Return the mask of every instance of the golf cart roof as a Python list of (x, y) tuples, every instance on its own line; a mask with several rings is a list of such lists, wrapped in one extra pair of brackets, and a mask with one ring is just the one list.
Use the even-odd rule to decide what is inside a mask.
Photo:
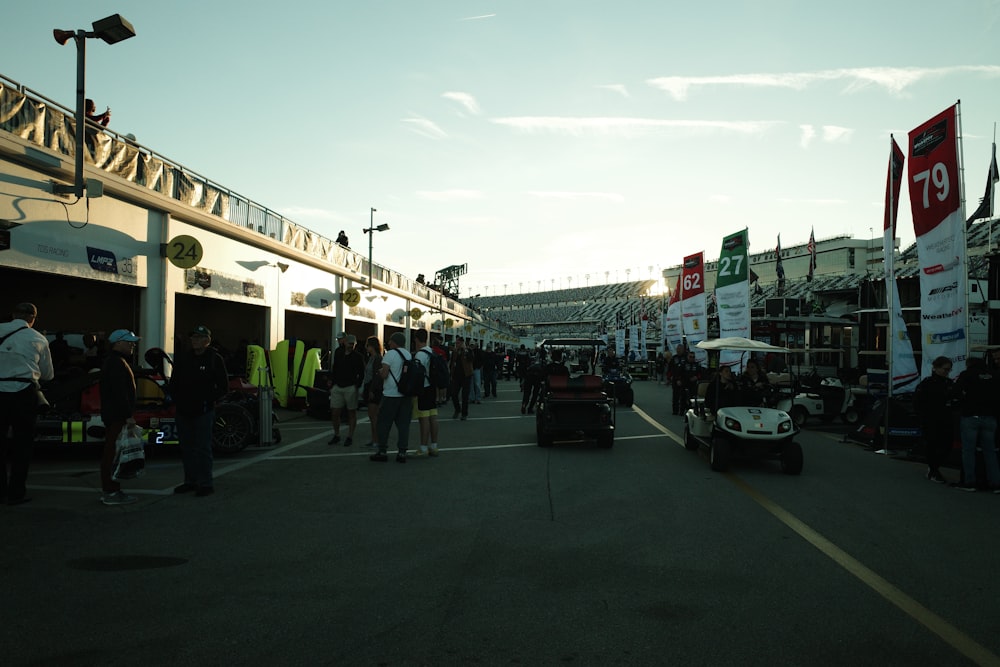
[(608, 344), (604, 341), (599, 339), (583, 338), (553, 338), (543, 340), (538, 347), (579, 347), (583, 346), (598, 347), (603, 347)]
[(731, 350), (749, 352), (766, 352), (787, 353), (791, 351), (787, 348), (768, 344), (760, 341), (739, 337), (727, 337), (722, 338), (707, 340), (697, 343), (696, 347), (700, 349), (709, 350)]

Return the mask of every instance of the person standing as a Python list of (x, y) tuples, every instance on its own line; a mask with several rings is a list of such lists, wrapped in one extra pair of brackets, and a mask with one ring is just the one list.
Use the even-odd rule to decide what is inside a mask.
[(499, 358), (492, 343), (487, 345), (486, 349), (483, 355), (483, 366), (482, 368), (485, 397), (497, 398), (497, 376), (499, 364)]
[(471, 395), (470, 399), (472, 403), (480, 404), (483, 393), (482, 386), (483, 353), (477, 342), (474, 341), (470, 343), (470, 353), (472, 357), (473, 370)]
[(455, 347), (450, 359), (451, 383), (451, 391), (454, 410), (453, 419), (467, 420), (473, 372), (473, 363), (472, 356), (462, 337), (458, 337), (455, 342)]
[(962, 446), (962, 479), (958, 486), (963, 491), (977, 491), (976, 464), (976, 451), (978, 446), (982, 450), (987, 481), (993, 493), (1000, 493), (1000, 464), (998, 460), (995, 440), (996, 436), (997, 412), (1000, 407), (1000, 385), (997, 376), (988, 370), (983, 358), (973, 357), (968, 359), (966, 368), (954, 382), (960, 410), (959, 428)]
[(943, 483), (947, 481), (940, 472), (940, 466), (947, 462), (954, 435), (954, 420), (952, 415), (951, 402), (953, 398), (954, 384), (949, 375), (952, 369), (952, 362), (948, 357), (940, 356), (933, 360), (931, 374), (920, 382), (916, 388), (914, 398), (916, 412), (921, 422), (921, 428), (926, 447), (926, 454), (928, 466), (926, 477), (929, 481)]
[(414, 415), (418, 420), (420, 431), (420, 446), (414, 455), (438, 457), (438, 437), (439, 429), (436, 399), (437, 389), (431, 385), (429, 374), (433, 357), (436, 353), (428, 344), (428, 334), (426, 330), (419, 329), (414, 332), (414, 337), (418, 348), (414, 354), (414, 358), (418, 360), (428, 372), (424, 379), (424, 386), (422, 392), (417, 396), (413, 398), (413, 407)]
[(53, 379), (54, 373), (51, 355), (46, 337), (33, 329), (37, 316), (37, 309), (32, 303), (16, 304), (10, 322), (0, 324), (0, 465), (0, 500), (10, 505), (18, 505), (30, 501), (26, 494), (26, 484), (34, 440), (38, 402), (39, 381)]
[(686, 357), (684, 345), (678, 345), (675, 353), (671, 358), (667, 365), (667, 380), (672, 387), (672, 415), (680, 415), (684, 413), (684, 375), (683, 371)]
[(364, 380), (365, 372), (365, 362), (360, 353), (356, 351), (356, 336), (352, 334), (347, 336), (344, 345), (335, 351), (331, 373), (330, 403), (333, 434), (327, 444), (332, 445), (340, 441), (341, 412), (346, 410), (348, 425), (348, 435), (343, 446), (352, 445), (357, 422), (358, 390)]
[(113, 478), (118, 438), (124, 428), (136, 425), (133, 417), (136, 401), (136, 386), (134, 373), (130, 364), (136, 345), (140, 338), (127, 329), (119, 329), (112, 332), (108, 338), (110, 350), (102, 366), (100, 382), (101, 417), (105, 427), (105, 440), (100, 469), (102, 489), (101, 502), (106, 505), (121, 505), (137, 502), (137, 497), (122, 492), (120, 483)]
[(390, 336), (380, 373), (383, 380), (383, 397), (378, 416), (378, 450), (368, 458), (372, 461), (387, 462), (387, 445), (392, 425), (396, 425), (398, 436), (396, 462), (406, 463), (409, 427), (412, 414), (413, 401), (403, 395), (398, 387), (397, 382), (401, 375), (404, 362), (412, 358), (406, 348), (406, 336), (401, 332), (395, 332)]
[(377, 424), (383, 389), (383, 380), (381, 376), (382, 360), (382, 348), (379, 339), (375, 336), (370, 336), (366, 340), (367, 359), (363, 384), (363, 399), (366, 403), (371, 433), (371, 439), (367, 447), (378, 449), (378, 437)]
[(228, 390), (228, 375), (223, 358), (211, 348), (211, 332), (205, 325), (199, 325), (190, 332), (191, 352), (177, 356), (168, 388), (176, 407), (176, 420), (184, 473), (184, 482), (173, 490), (175, 494), (195, 491), (197, 496), (206, 496), (214, 493), (212, 439), (212, 431), (215, 415), (215, 404)]

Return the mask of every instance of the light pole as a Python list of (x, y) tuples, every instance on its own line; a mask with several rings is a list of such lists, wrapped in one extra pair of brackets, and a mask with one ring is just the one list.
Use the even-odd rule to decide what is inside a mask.
[(368, 235), (369, 239), (368, 272), (368, 290), (373, 290), (372, 265), (373, 241), (373, 233), (376, 231), (381, 232), (389, 230), (389, 225), (384, 223), (374, 227), (373, 220), (373, 216), (376, 209), (371, 207), (370, 212), (370, 227), (363, 229), (363, 232)]
[(100, 38), (110, 45), (136, 36), (132, 25), (118, 14), (116, 14), (92, 23), (93, 31), (80, 30), (74, 31), (54, 29), (53, 34), (56, 42), (63, 46), (71, 38), (75, 38), (77, 49), (77, 90), (75, 116), (75, 159), (74, 182), (72, 186), (54, 185), (55, 194), (75, 194), (78, 199), (83, 197), (85, 186), (83, 175), (85, 123), (85, 76), (86, 54), (85, 44), (87, 38)]

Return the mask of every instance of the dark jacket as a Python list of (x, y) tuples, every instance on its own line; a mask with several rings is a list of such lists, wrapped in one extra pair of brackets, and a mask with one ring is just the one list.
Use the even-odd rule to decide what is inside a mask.
[(962, 372), (955, 381), (955, 389), (958, 396), (960, 413), (963, 416), (997, 416), (1000, 398), (1000, 385), (997, 376), (983, 366), (977, 369), (968, 369)]
[(949, 378), (933, 374), (921, 380), (915, 390), (914, 399), (915, 411), (921, 423), (925, 428), (938, 426), (950, 428), (950, 422), (952, 418), (951, 402), (954, 397), (954, 382)]
[(365, 360), (356, 349), (346, 353), (341, 347), (334, 352), (331, 376), (333, 384), (341, 388), (353, 386), (361, 387), (365, 372)]
[(105, 424), (116, 422), (122, 422), (133, 417), (136, 401), (136, 385), (133, 371), (126, 356), (112, 350), (105, 359), (102, 367), (100, 383), (101, 417)]
[(183, 416), (199, 416), (213, 409), (216, 402), (228, 392), (228, 376), (223, 358), (212, 349), (208, 349), (198, 356), (192, 352), (177, 356), (169, 386), (169, 392), (176, 405), (177, 414)]

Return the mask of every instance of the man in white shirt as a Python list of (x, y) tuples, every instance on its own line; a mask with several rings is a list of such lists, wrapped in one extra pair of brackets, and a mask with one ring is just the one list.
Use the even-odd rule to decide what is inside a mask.
[(408, 445), (408, 435), (412, 412), (413, 402), (410, 397), (404, 397), (397, 387), (397, 380), (401, 375), (404, 362), (412, 358), (406, 347), (406, 336), (401, 332), (395, 332), (390, 336), (380, 373), (383, 379), (383, 396), (378, 418), (378, 434), (379, 450), (370, 456), (371, 461), (384, 462), (388, 460), (386, 450), (391, 427), (395, 423), (398, 434), (396, 462), (405, 464)]
[[(10, 505), (18, 505), (31, 500), (26, 495), (26, 481), (30, 462), (38, 408), (38, 390), (40, 381), (54, 378), (53, 364), (46, 337), (33, 329), (37, 314), (37, 308), (31, 303), (20, 303), (13, 309), (11, 322), (0, 324), (0, 457), (3, 467), (0, 477), (0, 499)], [(7, 436), (9, 428), (11, 436)]]

